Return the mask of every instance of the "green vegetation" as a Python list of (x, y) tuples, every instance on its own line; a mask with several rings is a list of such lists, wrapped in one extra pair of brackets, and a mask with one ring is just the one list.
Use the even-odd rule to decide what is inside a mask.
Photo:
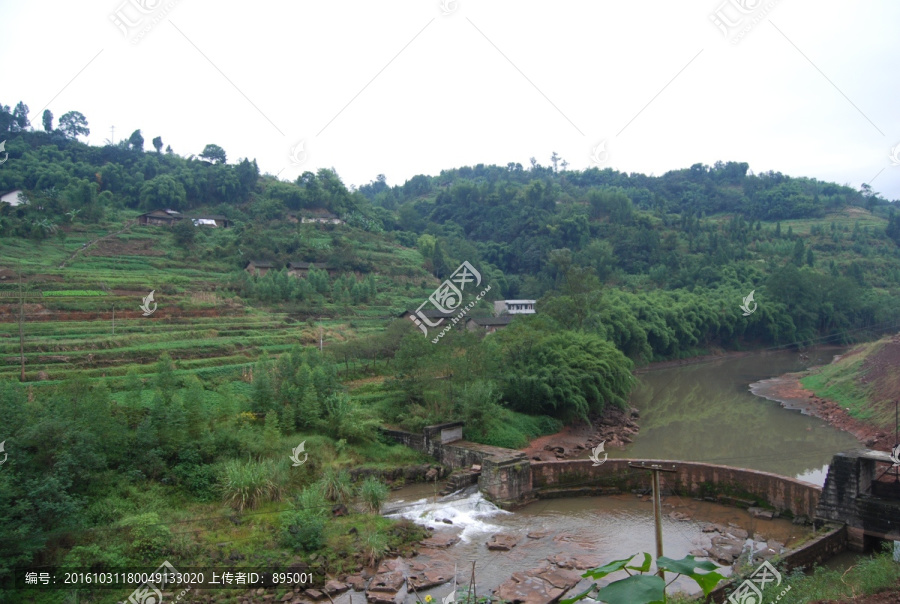
[(900, 376), (895, 369), (897, 344), (890, 336), (877, 341), (856, 346), (836, 362), (813, 370), (801, 380), (801, 384), (818, 396), (833, 401), (853, 417), (891, 433), (895, 426), (895, 411), (894, 404), (900, 384)]
[[(466, 439), (512, 448), (628, 401), (634, 365), (714, 351), (864, 340), (897, 324), (896, 298), (900, 292), (900, 217), (876, 192), (774, 173), (750, 174), (746, 163), (699, 164), (656, 177), (607, 170), (561, 171), (540, 164), (462, 167), (388, 186), (383, 175), (354, 191), (332, 169), (305, 173), (290, 183), (262, 173), (248, 157), (229, 164), (226, 150), (211, 142), (199, 157), (180, 157), (155, 136), (149, 152), (139, 130), (117, 144), (94, 148), (77, 140), (89, 132), (87, 117), (73, 110), (41, 132), (28, 129), (26, 105), (0, 106), (0, 130), (10, 157), (0, 172), (0, 190), (23, 189), (23, 204), (0, 204), (0, 414), (8, 459), (0, 475), (0, 582), (14, 565), (76, 563), (97, 569), (157, 563), (166, 555), (197, 567), (218, 559), (216, 543), (226, 543), (235, 560), (267, 560), (272, 567), (317, 555), (317, 574), (352, 568), (421, 539), (417, 528), (378, 517), (386, 491), (375, 479), (353, 482), (349, 469), (361, 468), (365, 475), (427, 460), (380, 438), (379, 425), (415, 430), (442, 421), (464, 419)], [(454, 328), (435, 344), (399, 313), (419, 307), (463, 260), (475, 265), (491, 294), (467, 315), (488, 316), (496, 299), (537, 298), (537, 316), (523, 316), (491, 336)], [(813, 376), (855, 410), (858, 399), (838, 374)], [(142, 212), (167, 209), (184, 216), (172, 227), (138, 223)], [(193, 226), (191, 217), (224, 215), (230, 227)], [(151, 290), (159, 308), (146, 318), (138, 306)], [(340, 224), (303, 223), (304, 215), (337, 215)], [(744, 317), (739, 304), (753, 290), (759, 309)], [(308, 461), (290, 466), (288, 454), (302, 444)], [(250, 260), (270, 265), (263, 275), (245, 270)], [(335, 505), (348, 506), (349, 516), (332, 517)]]
[[(770, 584), (763, 591), (762, 602), (773, 602), (783, 591), (789, 590), (778, 602), (789, 604), (836, 600), (841, 601), (847, 598), (878, 593), (890, 589), (897, 590), (900, 577), (900, 565), (893, 561), (891, 552), (885, 551), (860, 561), (846, 570), (829, 570), (823, 567), (817, 567), (813, 573), (809, 575), (796, 571), (784, 577), (783, 582), (777, 586)], [(737, 575), (739, 581), (744, 579), (744, 575)]]
[[(652, 558), (650, 554), (642, 553), (643, 561), (638, 565), (629, 564), (639, 553), (623, 559), (613, 561), (603, 566), (587, 571), (582, 577), (598, 580), (623, 570), (629, 577), (612, 581), (600, 589), (595, 582), (585, 591), (570, 599), (562, 600), (562, 604), (573, 604), (589, 596), (594, 596), (597, 600), (611, 604), (647, 604), (664, 603), (668, 601), (665, 589), (667, 584), (665, 579), (654, 574), (648, 574), (651, 568)], [(704, 596), (708, 595), (724, 577), (715, 570), (720, 568), (710, 561), (697, 561), (692, 554), (678, 560), (662, 556), (655, 560), (656, 569), (676, 574), (672, 580), (681, 575), (687, 576), (696, 582), (703, 592)]]

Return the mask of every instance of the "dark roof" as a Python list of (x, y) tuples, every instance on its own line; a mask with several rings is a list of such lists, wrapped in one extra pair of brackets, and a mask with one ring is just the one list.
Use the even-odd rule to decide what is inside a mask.
[(157, 209), (140, 215), (141, 217), (146, 216), (151, 216), (170, 219), (176, 219), (181, 217), (180, 213), (172, 210), (163, 210)]
[(508, 325), (514, 318), (513, 316), (507, 315), (496, 317), (472, 318), (468, 319), (481, 327), (497, 326)]
[(247, 265), (248, 267), (252, 264), (257, 267), (266, 268), (270, 268), (274, 266), (273, 262), (268, 261), (264, 261), (250, 260)]
[[(444, 313), (438, 310), (434, 309), (428, 309), (421, 312), (428, 318), (451, 318), (456, 316), (459, 313), (457, 312)], [(400, 316), (406, 315), (407, 313), (415, 315), (417, 311), (413, 310), (406, 310), (401, 313)]]

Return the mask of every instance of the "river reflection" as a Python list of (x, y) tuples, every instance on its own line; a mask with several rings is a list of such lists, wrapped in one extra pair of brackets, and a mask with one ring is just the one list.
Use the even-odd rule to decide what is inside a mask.
[(630, 404), (640, 410), (640, 431), (625, 450), (610, 450), (610, 457), (645, 458), (697, 461), (754, 469), (802, 479), (815, 484), (823, 485), (831, 458), (837, 452), (858, 447), (858, 441), (850, 434), (833, 428), (823, 420), (785, 409), (777, 402), (758, 397), (749, 392), (749, 385), (754, 382), (829, 362), (838, 349), (830, 348), (811, 352), (809, 361), (800, 361), (798, 353), (786, 351), (756, 354), (739, 358), (728, 358), (700, 364), (654, 370), (639, 376)]

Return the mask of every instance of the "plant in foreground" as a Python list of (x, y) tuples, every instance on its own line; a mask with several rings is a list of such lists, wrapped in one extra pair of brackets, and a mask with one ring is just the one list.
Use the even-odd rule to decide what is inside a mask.
[[(610, 583), (600, 589), (595, 582), (585, 591), (570, 599), (562, 600), (560, 604), (572, 604), (586, 597), (590, 597), (608, 604), (650, 604), (665, 603), (667, 599), (665, 590), (668, 584), (658, 575), (644, 575), (650, 570), (652, 557), (647, 553), (642, 553), (643, 561), (640, 566), (628, 565), (637, 554), (624, 559), (613, 561), (603, 566), (588, 571), (581, 576), (597, 580), (622, 569), (630, 576)], [(662, 556), (655, 561), (657, 569), (675, 573), (671, 584), (680, 574), (689, 577), (697, 582), (706, 597), (725, 576), (715, 571), (718, 567), (710, 561), (697, 561), (691, 554), (681, 559), (677, 560)], [(638, 574), (628, 572), (637, 570)], [(702, 573), (697, 570), (708, 571)]]

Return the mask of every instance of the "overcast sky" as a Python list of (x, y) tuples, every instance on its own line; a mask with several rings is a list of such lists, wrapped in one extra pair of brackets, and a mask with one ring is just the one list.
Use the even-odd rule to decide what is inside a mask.
[(199, 154), (208, 142), (224, 147), (230, 163), (244, 157), (257, 159), (261, 170), (292, 181), (303, 171), (332, 166), (348, 185), (362, 185), (385, 173), (389, 184), (400, 184), (415, 174), (480, 163), (538, 162), (547, 166), (554, 150), (574, 169), (597, 166), (658, 175), (699, 162), (746, 161), (754, 172), (773, 170), (860, 187), (865, 181), (888, 199), (899, 199), (900, 155), (899, 2), (888, 0), (859, 3), (785, 0), (599, 1), (345, 1), (117, 0), (4, 2), (0, 6), (0, 102), (12, 106), (21, 99), (30, 107), (33, 127), (39, 128), (45, 106), (58, 118), (73, 109), (87, 116), (94, 146), (141, 128), (147, 150), (157, 134), (180, 155)]

